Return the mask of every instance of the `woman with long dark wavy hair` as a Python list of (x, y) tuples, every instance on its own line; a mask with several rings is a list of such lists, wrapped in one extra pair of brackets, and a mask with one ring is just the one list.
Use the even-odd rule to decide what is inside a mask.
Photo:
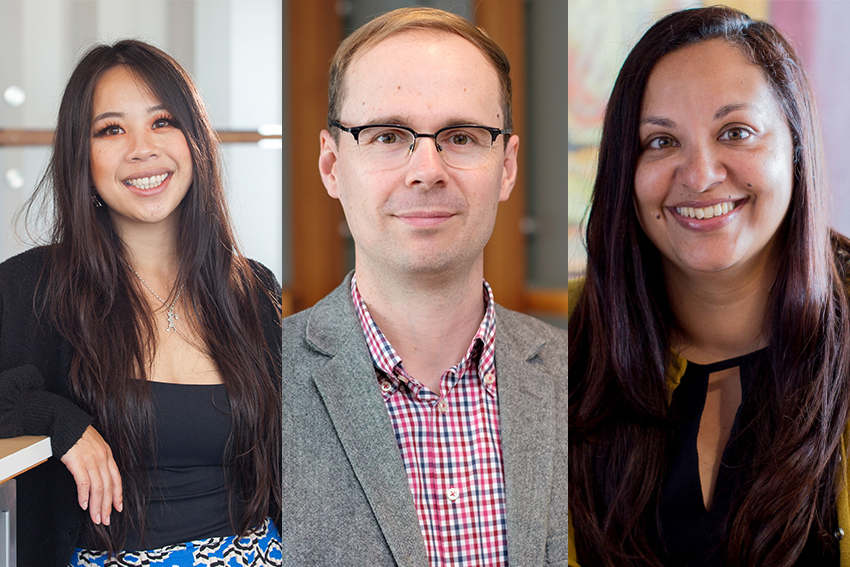
[(126, 40), (88, 50), (72, 73), (61, 102), (51, 160), (43, 180), (26, 209), (27, 218), (37, 214), (51, 226), (47, 242), (0, 264), (0, 435), (49, 434), (54, 458), (18, 478), (17, 556), (19, 565), (280, 565), (279, 522), (280, 492), (280, 287), (267, 268), (242, 256), (235, 242), (220, 174), (218, 141), (193, 80), (171, 56), (140, 41)]
[(790, 44), (774, 27), (726, 7), (711, 7), (675, 12), (654, 24), (629, 54), (617, 78), (605, 115), (597, 175), (586, 230), (588, 260), (585, 278), (570, 285), (569, 356), (569, 460), (570, 566), (850, 566), (846, 449), (850, 400), (850, 317), (847, 288), (848, 240), (828, 227), (825, 183), (815, 108), (809, 82)]

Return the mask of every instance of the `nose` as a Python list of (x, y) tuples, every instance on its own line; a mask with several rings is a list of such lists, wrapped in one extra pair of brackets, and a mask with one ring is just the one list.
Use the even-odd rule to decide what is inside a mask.
[(727, 171), (718, 154), (710, 143), (692, 144), (688, 151), (682, 152), (683, 160), (677, 171), (678, 181), (692, 192), (704, 192), (721, 183), (726, 179)]
[(128, 132), (127, 137), (128, 142), (127, 155), (127, 159), (131, 161), (149, 159), (152, 157), (156, 157), (159, 153), (153, 132), (146, 129), (142, 129), (135, 132)]
[(448, 178), (447, 167), (438, 151), (435, 139), (424, 136), (415, 138), (413, 149), (409, 158), (408, 171), (406, 177), (406, 182), (409, 187), (430, 188), (445, 184)]

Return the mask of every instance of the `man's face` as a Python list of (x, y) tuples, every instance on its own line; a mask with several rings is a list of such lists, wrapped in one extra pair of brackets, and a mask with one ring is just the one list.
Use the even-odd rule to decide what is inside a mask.
[[(415, 151), (399, 165), (384, 167), (367, 156), (350, 133), (340, 131), (338, 144), (326, 130), (321, 135), (320, 171), (329, 195), (341, 201), (355, 244), (357, 270), (389, 270), (399, 275), (434, 275), (466, 271), (482, 266), (483, 249), (491, 234), (499, 202), (507, 199), (515, 182), (518, 139), (512, 136), (506, 149), (501, 135), (497, 138), (482, 164), (474, 169), (457, 169), (445, 164), (432, 138), (418, 138)], [(452, 33), (429, 31), (407, 31), (396, 34), (355, 57), (344, 76), (344, 96), (338, 121), (348, 128), (372, 124), (398, 124), (429, 135), (448, 125), (467, 124), (504, 128), (499, 81), (494, 67), (472, 43)]]

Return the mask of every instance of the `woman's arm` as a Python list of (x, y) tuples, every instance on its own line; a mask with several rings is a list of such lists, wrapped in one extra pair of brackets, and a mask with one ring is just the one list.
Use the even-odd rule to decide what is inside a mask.
[(120, 475), (108, 444), (92, 426), (93, 418), (69, 400), (61, 396), (45, 391), (43, 376), (34, 365), (26, 364), (0, 372), (0, 438), (13, 437), (23, 435), (46, 435), (50, 437), (53, 455), (65, 465), (74, 477), (78, 492), (78, 501), (83, 510), (88, 510), (93, 522), (109, 525), (112, 508), (120, 512), (123, 508), (123, 495)]

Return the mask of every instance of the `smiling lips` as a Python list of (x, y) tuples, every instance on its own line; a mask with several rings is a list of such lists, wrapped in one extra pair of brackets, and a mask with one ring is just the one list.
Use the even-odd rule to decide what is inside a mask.
[(162, 174), (139, 178), (124, 180), (125, 185), (133, 186), (140, 189), (147, 190), (157, 187), (162, 184), (169, 175), (169, 173), (164, 173)]
[(723, 215), (733, 210), (736, 205), (734, 201), (727, 201), (715, 205), (702, 208), (686, 207), (675, 207), (676, 212), (684, 217), (696, 219), (710, 219), (714, 217)]

